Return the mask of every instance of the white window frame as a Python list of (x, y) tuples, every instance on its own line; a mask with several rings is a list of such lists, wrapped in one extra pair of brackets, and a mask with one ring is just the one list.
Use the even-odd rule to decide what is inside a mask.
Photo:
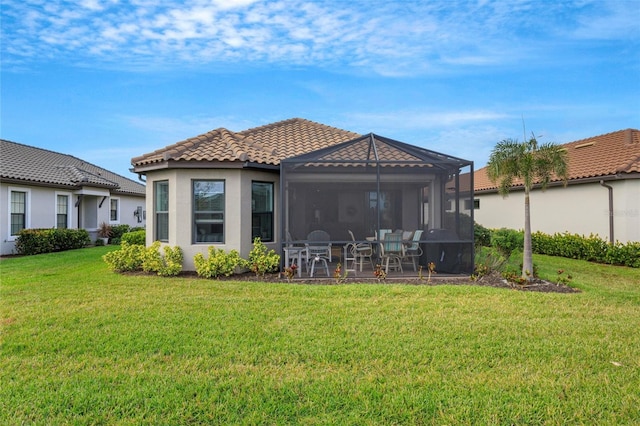
[[(119, 197), (110, 197), (109, 204), (109, 220), (110, 224), (119, 224), (121, 220), (121, 202)], [(117, 201), (117, 210), (116, 208), (117, 215), (117, 219), (112, 221), (111, 216), (111, 202), (113, 201)]]
[[(169, 240), (170, 225), (169, 221), (170, 217), (170, 187), (169, 180), (158, 180), (153, 182), (153, 218), (154, 224), (153, 229), (154, 241), (158, 240), (162, 242), (168, 242)], [(167, 191), (167, 210), (157, 210), (158, 204), (158, 188), (159, 184), (166, 185)], [(158, 218), (161, 213), (162, 216), (166, 215), (167, 229), (166, 228), (167, 238), (165, 239), (161, 239), (158, 237), (159, 229), (159, 222)]]
[(31, 228), (31, 189), (27, 188), (9, 186), (7, 192), (8, 196), (7, 209), (7, 226), (8, 224), (7, 230), (8, 232), (7, 241), (14, 241), (17, 239), (18, 235), (11, 235), (11, 194), (14, 192), (19, 192), (26, 193), (25, 198), (25, 229)]
[(67, 192), (57, 192), (56, 190), (54, 200), (54, 226), (56, 229), (58, 225), (57, 216), (58, 212), (57, 211), (57, 206), (58, 208), (57, 202), (58, 196), (67, 196), (67, 209), (68, 207), (67, 216), (67, 229), (71, 229), (72, 215), (72, 208), (73, 198), (71, 193)]

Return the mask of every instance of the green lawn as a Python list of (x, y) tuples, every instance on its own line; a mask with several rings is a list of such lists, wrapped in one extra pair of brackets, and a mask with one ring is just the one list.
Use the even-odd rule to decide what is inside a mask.
[(0, 260), (0, 424), (359, 424), (519, 424), (636, 424), (640, 418), (640, 270), (591, 264), (581, 261), (535, 256), (542, 276), (553, 277), (560, 268), (573, 274), (572, 285), (583, 291), (575, 294), (535, 293), (476, 286), (358, 285), (304, 285), (119, 275), (108, 271), (100, 256), (115, 247), (100, 247), (53, 254)]

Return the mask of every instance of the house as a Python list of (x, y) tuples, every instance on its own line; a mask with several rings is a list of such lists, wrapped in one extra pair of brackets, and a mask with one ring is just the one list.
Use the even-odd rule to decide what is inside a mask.
[[(532, 231), (539, 231), (549, 234), (566, 232), (588, 236), (593, 233), (606, 240), (623, 242), (640, 241), (640, 131), (636, 129), (626, 129), (561, 145), (568, 155), (569, 180), (566, 188), (555, 178), (544, 193), (538, 188), (531, 191), (531, 221)], [(524, 222), (524, 192), (521, 185), (514, 185), (506, 199), (499, 195), (495, 184), (488, 179), (485, 167), (476, 171), (474, 177), (475, 200), (475, 221), (486, 227), (522, 229)]]
[[(472, 193), (468, 187), (463, 191), (455, 186), (462, 169), (471, 172), (473, 163), (372, 134), (363, 135), (299, 118), (294, 118), (238, 132), (220, 128), (132, 159), (133, 171), (146, 176), (148, 221), (147, 244), (157, 240), (181, 247), (184, 253), (184, 270), (194, 270), (193, 257), (198, 253), (206, 254), (211, 245), (227, 250), (236, 249), (245, 259), (251, 250), (254, 237), (259, 237), (269, 247), (281, 253), (285, 244), (303, 243), (313, 230), (329, 233), (337, 259), (341, 255), (340, 248), (350, 241), (350, 230), (361, 240), (374, 236), (383, 228), (395, 229), (426, 230), (449, 227), (456, 232), (456, 244), (465, 248), (456, 249), (456, 257), (467, 259), (465, 270), (471, 268), (473, 243), (472, 218), (460, 219), (460, 201), (448, 202), (463, 192)], [(441, 243), (434, 238), (432, 245)]]
[(72, 156), (52, 151), (5, 140), (0, 140), (0, 211), (0, 223), (1, 255), (13, 254), (15, 250), (15, 240), (19, 231), (26, 228), (58, 228), (87, 229), (94, 241), (97, 229), (103, 221), (112, 225), (123, 224), (144, 227), (146, 222), (144, 209), (145, 203), (145, 189), (144, 185)]

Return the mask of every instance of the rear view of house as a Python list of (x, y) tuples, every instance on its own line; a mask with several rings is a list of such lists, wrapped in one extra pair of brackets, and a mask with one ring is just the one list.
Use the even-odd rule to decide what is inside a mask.
[(0, 227), (1, 255), (12, 254), (15, 249), (15, 240), (20, 230), (27, 228), (59, 228), (84, 229), (88, 230), (93, 240), (97, 229), (102, 222), (112, 225), (124, 224), (145, 227), (145, 186), (139, 183), (72, 156), (35, 147), (4, 140), (0, 140)]
[[(329, 253), (329, 259), (339, 259), (342, 249), (351, 238), (380, 240), (385, 230), (407, 231), (422, 238), (423, 251), (428, 255), (446, 233), (449, 245), (456, 246), (451, 251), (451, 271), (471, 273), (473, 266), (473, 211), (468, 210), (473, 194), (468, 178), (466, 188), (459, 178), (462, 173), (472, 174), (471, 162), (407, 144), (373, 134), (363, 135), (299, 118), (294, 118), (238, 132), (217, 129), (131, 159), (135, 172), (146, 176), (148, 221), (147, 245), (156, 240), (181, 247), (184, 252), (184, 270), (194, 270), (193, 257), (199, 253), (206, 254), (209, 246), (238, 251), (245, 259), (251, 250), (254, 237), (259, 237), (269, 247), (281, 253), (287, 244), (305, 244), (319, 231), (329, 239), (335, 252)], [(423, 266), (431, 259), (426, 257), (411, 262)], [(440, 260), (444, 257), (439, 250), (432, 258)]]

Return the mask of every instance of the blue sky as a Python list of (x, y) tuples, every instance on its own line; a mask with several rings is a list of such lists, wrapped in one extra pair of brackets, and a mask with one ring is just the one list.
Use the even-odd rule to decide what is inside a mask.
[(475, 161), (476, 169), (484, 165), (495, 143), (506, 138), (523, 138), (523, 120), (527, 136), (534, 132), (540, 141), (562, 143), (640, 125), (640, 0), (556, 1), (529, 0), (427, 1), (343, 0), (339, 1), (167, 0), (2, 0), (1, 129), (1, 138), (74, 155), (133, 179), (135, 175), (128, 172), (131, 158), (219, 127), (237, 131), (297, 116), (360, 133), (372, 133)]

